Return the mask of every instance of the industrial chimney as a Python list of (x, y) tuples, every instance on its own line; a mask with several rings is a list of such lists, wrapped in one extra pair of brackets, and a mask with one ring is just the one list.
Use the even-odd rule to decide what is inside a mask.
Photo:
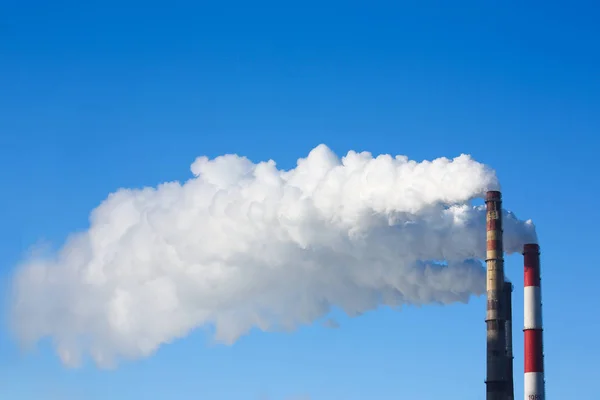
[(504, 284), (504, 300), (505, 314), (506, 354), (507, 379), (506, 398), (508, 400), (514, 400), (514, 388), (513, 365), (513, 360), (512, 335), (512, 296), (513, 286), (511, 282), (505, 281)]
[(487, 361), (486, 400), (505, 400), (507, 387), (506, 344), (504, 303), (503, 299), (504, 283), (504, 270), (502, 228), (502, 200), (500, 191), (490, 191), (486, 193), (487, 247), (487, 254), (486, 258), (487, 270), (487, 312), (486, 316), (487, 334)]
[(540, 260), (540, 253), (538, 244), (526, 244), (523, 251), (524, 259), (524, 400), (545, 400), (544, 364), (543, 355), (541, 295)]

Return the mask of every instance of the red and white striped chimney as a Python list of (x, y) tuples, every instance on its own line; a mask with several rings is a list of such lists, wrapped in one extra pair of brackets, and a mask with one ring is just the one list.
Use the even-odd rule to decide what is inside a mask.
[(540, 274), (540, 253), (538, 244), (525, 244), (523, 252), (524, 258), (524, 400), (545, 400), (545, 389), (544, 374), (542, 312)]

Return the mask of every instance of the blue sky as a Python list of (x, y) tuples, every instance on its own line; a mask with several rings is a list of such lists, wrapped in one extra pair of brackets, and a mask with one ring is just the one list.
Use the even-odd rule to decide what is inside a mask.
[[(423, 159), (467, 153), (498, 170), (506, 207), (537, 223), (542, 255), (547, 393), (554, 398), (595, 397), (594, 374), (600, 350), (595, 344), (599, 320), (595, 312), (597, 271), (589, 254), (595, 250), (598, 187), (596, 183), (600, 100), (599, 8), (591, 2), (508, 2), (494, 6), (480, 2), (375, 2), (369, 6), (352, 2), (226, 2), (219, 4), (120, 2), (4, 2), (0, 4), (0, 179), (2, 183), (0, 239), (0, 274), (2, 288), (8, 289), (12, 270), (31, 245), (43, 239), (59, 246), (70, 232), (87, 228), (89, 211), (118, 187), (139, 187), (190, 177), (189, 166), (196, 156), (238, 153), (257, 161), (273, 158), (285, 169), (321, 142), (341, 155), (351, 149), (397, 154)], [(195, 399), (225, 400), (309, 398), (313, 400), (412, 399), (481, 399), (485, 390), (485, 331), (483, 298), (475, 298), (467, 305), (412, 307), (399, 312), (382, 309), (351, 320), (340, 315), (340, 330), (310, 325), (290, 334), (254, 332), (232, 346), (211, 346), (201, 331), (162, 347), (153, 357), (126, 363), (111, 371), (97, 370), (91, 363), (74, 370), (64, 368), (46, 342), (24, 357), (4, 326), (0, 331), (0, 397), (8, 399)], [(513, 303), (516, 397), (522, 394), (522, 259), (511, 255), (506, 267), (516, 286)]]

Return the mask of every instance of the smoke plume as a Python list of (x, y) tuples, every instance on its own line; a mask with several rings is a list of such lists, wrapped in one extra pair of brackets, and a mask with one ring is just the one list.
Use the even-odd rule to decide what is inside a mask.
[[(351, 152), (341, 159), (321, 144), (291, 170), (278, 170), (274, 161), (255, 163), (234, 154), (211, 159), (200, 157), (190, 166), (194, 177), (184, 183), (168, 182), (154, 188), (122, 189), (111, 194), (91, 213), (89, 230), (71, 235), (61, 249), (50, 257), (31, 257), (18, 267), (13, 284), (12, 314), (14, 330), (25, 345), (50, 336), (63, 363), (76, 366), (84, 355), (90, 355), (99, 366), (111, 366), (119, 359), (149, 356), (160, 346), (203, 326), (213, 327), (215, 340), (230, 344), (251, 329), (270, 330), (290, 330), (326, 316), (332, 307), (338, 307), (353, 317), (382, 305), (467, 302), (470, 296), (485, 293), (485, 210), (471, 202), (499, 186), (494, 171), (466, 155), (420, 162), (411, 161), (407, 157)], [(524, 243), (536, 240), (532, 221), (520, 221), (512, 213), (504, 212), (505, 249), (507, 253), (518, 252)]]

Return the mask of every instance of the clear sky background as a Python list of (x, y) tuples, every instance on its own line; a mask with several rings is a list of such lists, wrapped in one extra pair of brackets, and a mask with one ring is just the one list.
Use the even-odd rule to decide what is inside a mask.
[[(417, 160), (468, 153), (496, 169), (503, 185), (504, 205), (522, 218), (532, 218), (538, 227), (542, 256), (547, 394), (551, 399), (597, 398), (598, 342), (598, 272), (593, 255), (597, 248), (600, 105), (600, 12), (594, 2), (486, 2), (478, 1), (344, 2), (163, 2), (45, 2), (0, 1), (0, 287), (8, 290), (11, 271), (32, 244), (43, 238), (59, 246), (69, 232), (87, 228), (89, 211), (118, 187), (137, 187), (190, 177), (189, 166), (196, 156), (237, 153), (258, 161), (274, 158), (280, 167), (289, 168), (315, 146), (324, 142), (340, 155), (351, 149), (406, 155)], [(484, 399), (485, 387), (485, 298), (474, 298), (468, 305), (430, 306), (393, 311), (381, 309), (351, 320), (341, 316), (339, 330), (310, 325), (290, 334), (253, 332), (232, 346), (211, 346), (201, 331), (165, 346), (150, 358), (123, 363), (114, 371), (99, 370), (89, 362), (79, 369), (64, 369), (47, 342), (23, 356), (5, 326), (0, 330), (0, 398), (10, 400), (49, 399), (139, 399), (276, 400), (309, 398), (313, 400)], [(507, 257), (507, 272), (516, 285), (513, 302), (516, 398), (522, 398), (522, 257)]]

